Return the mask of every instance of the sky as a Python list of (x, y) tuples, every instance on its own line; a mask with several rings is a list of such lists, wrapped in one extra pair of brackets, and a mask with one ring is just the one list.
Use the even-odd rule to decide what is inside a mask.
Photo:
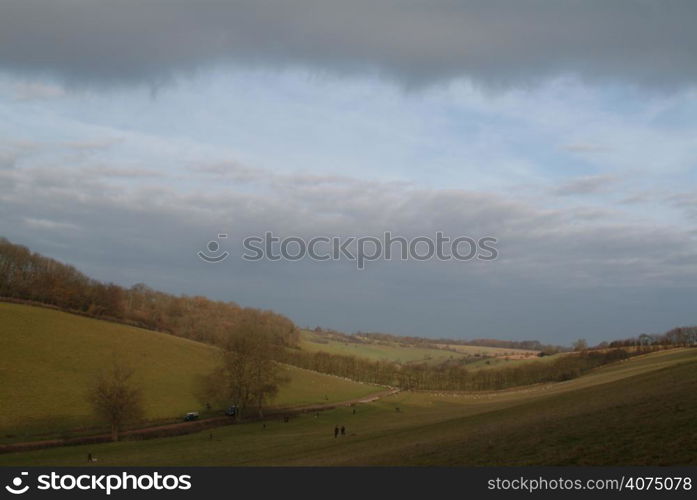
[[(690, 1), (510, 1), (223, 1), (3, 0), (0, 4), (0, 236), (74, 266), (95, 278), (128, 286), (141, 282), (174, 294), (201, 295), (283, 313), (300, 325), (431, 337), (525, 339), (562, 344), (584, 337), (592, 343), (697, 323), (697, 29), (697, 5)], [(387, 231), (405, 238), (447, 236), (496, 237), (498, 257), (493, 261), (375, 260), (360, 271), (352, 261), (249, 261), (242, 258), (242, 239), (270, 232), (281, 237), (379, 237)], [(196, 256), (214, 239), (229, 257), (213, 265)]]

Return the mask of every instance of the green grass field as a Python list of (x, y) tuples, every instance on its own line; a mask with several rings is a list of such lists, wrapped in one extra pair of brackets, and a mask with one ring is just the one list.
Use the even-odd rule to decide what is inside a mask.
[(451, 344), (439, 344), (440, 347), (447, 348), (466, 355), (476, 355), (498, 357), (525, 357), (527, 356), (534, 357), (539, 351), (521, 349), (494, 347)]
[(528, 363), (536, 363), (540, 362), (544, 363), (556, 360), (571, 353), (564, 353), (559, 353), (542, 357), (535, 355), (526, 355), (522, 357), (519, 355), (515, 355), (514, 359), (504, 356), (482, 358), (474, 362), (466, 364), (468, 369), (493, 369), (514, 367)]
[[(207, 432), (169, 438), (50, 449), (29, 452), (0, 455), (0, 465), (85, 465), (85, 456), (89, 451), (99, 458), (98, 465), (534, 465), (592, 464), (596, 465), (697, 464), (697, 353), (697, 349), (675, 349), (644, 355), (598, 369), (580, 378), (561, 383), (545, 384), (498, 392), (463, 394), (427, 393), (402, 393), (368, 404), (358, 405), (355, 416), (350, 408), (341, 408), (315, 415), (301, 415), (286, 423), (271, 421), (264, 429), (259, 422), (216, 428), (211, 441)], [(332, 432), (334, 425), (346, 425), (349, 435), (335, 439)]]
[[(517, 356), (529, 355), (534, 360), (536, 352), (516, 349), (506, 349), (500, 348), (456, 345), (448, 346), (443, 345), (444, 349), (417, 347), (399, 343), (379, 342), (364, 339), (364, 342), (350, 342), (304, 329), (301, 333), (300, 347), (304, 350), (311, 352), (326, 352), (330, 354), (348, 355), (375, 361), (391, 361), (399, 363), (409, 363), (424, 362), (430, 364), (438, 364), (450, 360), (483, 356), (490, 357)], [(499, 358), (492, 358), (491, 362), (498, 362)]]
[(444, 350), (413, 347), (397, 344), (380, 344), (375, 342), (365, 343), (354, 343), (326, 337), (304, 329), (301, 333), (300, 348), (310, 352), (325, 352), (330, 354), (347, 355), (377, 361), (391, 361), (400, 363), (423, 362), (436, 364), (451, 359), (464, 357), (458, 353)]
[[(186, 412), (200, 410), (200, 404), (193, 395), (196, 377), (210, 371), (217, 362), (217, 350), (211, 346), (161, 333), (83, 317), (49, 309), (0, 302), (0, 443), (35, 438), (39, 435), (47, 436), (95, 424), (85, 395), (95, 376), (102, 367), (109, 366), (114, 357), (125, 358), (134, 368), (145, 393), (146, 417), (151, 420), (179, 418)], [(278, 396), (271, 404), (275, 406), (288, 406), (341, 401), (360, 397), (381, 390), (376, 387), (287, 366), (283, 368), (291, 381), (282, 387)]]

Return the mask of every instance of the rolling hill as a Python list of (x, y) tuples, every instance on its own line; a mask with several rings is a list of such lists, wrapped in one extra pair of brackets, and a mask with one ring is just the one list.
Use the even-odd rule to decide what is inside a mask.
[[(584, 464), (605, 465), (685, 465), (697, 463), (697, 392), (697, 349), (673, 349), (640, 356), (597, 369), (586, 375), (569, 381), (484, 393), (405, 392), (354, 408), (340, 408), (315, 415), (299, 415), (288, 422), (249, 423), (215, 429), (212, 441), (207, 432), (168, 438), (49, 449), (0, 455), (0, 465), (83, 465), (87, 451), (99, 458), (98, 465), (529, 465), (533, 464), (554, 465)], [(347, 426), (347, 436), (335, 440), (331, 431), (336, 424)]]
[[(102, 367), (109, 365), (115, 356), (125, 358), (134, 369), (144, 391), (147, 419), (154, 421), (179, 419), (184, 412), (201, 410), (201, 405), (194, 396), (195, 378), (210, 371), (217, 362), (217, 350), (211, 346), (166, 334), (80, 316), (46, 308), (0, 302), (0, 398), (2, 409), (0, 413), (0, 443), (34, 438), (37, 433), (48, 435), (96, 425), (85, 396), (92, 380)], [(290, 377), (290, 382), (282, 387), (272, 406), (290, 406), (341, 401), (360, 397), (381, 390), (377, 387), (284, 365), (285, 374)]]
[[(214, 440), (207, 431), (174, 437), (54, 448), (0, 455), (0, 465), (81, 465), (87, 452), (99, 456), (99, 465), (549, 465), (590, 464), (600, 465), (695, 464), (697, 436), (697, 348), (675, 348), (642, 355), (601, 367), (573, 380), (485, 392), (407, 391), (352, 408), (338, 408), (315, 414), (298, 414), (288, 422), (268, 421), (263, 425), (253, 422), (213, 429)], [(180, 337), (34, 306), (0, 303), (0, 444), (92, 433), (102, 428), (92, 416), (84, 395), (94, 376), (116, 356), (127, 359), (135, 369), (144, 389), (147, 418), (153, 424), (179, 421), (183, 413), (202, 409), (193, 394), (196, 377), (208, 372), (217, 360), (217, 348)], [(283, 365), (290, 380), (272, 404), (285, 407), (356, 399), (380, 391), (377, 387)], [(403, 362), (438, 362), (441, 352), (450, 357), (453, 351), (377, 343), (354, 343), (312, 336), (313, 332), (303, 332), (300, 348)], [(346, 425), (347, 435), (337, 440), (331, 434), (335, 425)]]

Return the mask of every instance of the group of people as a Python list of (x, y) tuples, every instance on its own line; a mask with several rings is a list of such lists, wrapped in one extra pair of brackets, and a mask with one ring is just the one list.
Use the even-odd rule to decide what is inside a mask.
[(334, 433), (334, 437), (336, 438), (341, 434), (342, 436), (346, 434), (346, 431), (345, 426), (342, 425), (340, 429), (338, 426), (335, 426)]

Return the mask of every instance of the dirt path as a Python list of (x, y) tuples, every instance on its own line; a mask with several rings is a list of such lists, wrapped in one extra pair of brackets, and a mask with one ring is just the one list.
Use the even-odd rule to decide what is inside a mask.
[[(213, 417), (191, 422), (182, 422), (125, 431), (121, 433), (122, 438), (141, 439), (148, 439), (181, 435), (193, 433), (221, 426), (234, 424), (235, 420), (226, 416)], [(360, 398), (340, 402), (281, 408), (270, 408), (266, 410), (263, 418), (247, 418), (244, 422), (266, 420), (282, 416), (290, 416), (305, 413), (324, 411), (340, 407), (345, 407), (357, 404), (369, 403), (397, 393), (401, 390), (395, 387)], [(93, 436), (25, 442), (0, 445), (0, 453), (27, 451), (53, 447), (111, 442), (111, 434), (98, 434)]]

